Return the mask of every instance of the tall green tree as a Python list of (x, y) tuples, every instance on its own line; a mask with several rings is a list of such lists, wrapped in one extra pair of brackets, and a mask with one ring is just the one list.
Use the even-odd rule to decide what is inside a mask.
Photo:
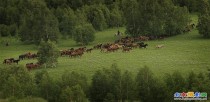
[(165, 88), (163, 86), (163, 84), (162, 84), (154, 77), (152, 72), (151, 71), (148, 67), (143, 67), (145, 68), (140, 69), (136, 77), (136, 86), (137, 84), (136, 88), (138, 91), (137, 90), (139, 100), (140, 100), (144, 102), (156, 102), (158, 100), (162, 102), (166, 101), (165, 100), (165, 95), (167, 94), (163, 92), (165, 92)]
[(90, 101), (93, 102), (103, 102), (104, 100), (107, 96), (111, 89), (110, 90), (110, 85), (108, 77), (108, 75), (106, 75), (103, 71), (99, 70), (93, 75), (90, 89)]
[(86, 6), (83, 8), (86, 14), (86, 16), (88, 20), (88, 22), (90, 22), (93, 26), (95, 29), (100, 31), (106, 29), (107, 27), (107, 25), (104, 13), (102, 10), (102, 7), (104, 6), (92, 5), (90, 6)]
[(133, 101), (134, 100), (136, 96), (135, 87), (134, 88), (135, 85), (134, 80), (131, 73), (127, 71), (125, 71), (122, 76), (122, 97), (123, 101), (127, 101), (125, 100), (129, 101)]
[[(186, 80), (181, 73), (176, 71), (176, 73), (175, 71), (172, 75), (168, 74), (165, 74), (164, 79), (164, 83), (166, 84), (167, 90), (166, 92), (171, 93), (167, 95), (172, 95), (176, 92), (186, 92), (189, 90), (186, 90), (187, 85), (187, 81)], [(167, 96), (167, 100), (172, 100), (170, 101), (174, 100), (173, 97), (165, 95)]]
[(85, 94), (89, 93), (87, 92), (89, 87), (88, 86), (87, 79), (85, 75), (74, 72), (69, 73), (71, 72), (66, 72), (62, 75), (61, 86), (62, 88), (66, 89), (67, 87), (72, 88), (74, 86), (79, 85), (82, 89), (84, 93), (85, 91)]
[(84, 45), (90, 44), (89, 43), (94, 41), (95, 37), (95, 30), (91, 24), (85, 23), (87, 24), (81, 25), (76, 26), (76, 32), (73, 36), (73, 38), (76, 42), (76, 43)]
[(0, 68), (0, 92), (1, 92), (5, 93), (0, 97), (7, 98), (13, 96), (13, 97), (20, 98), (24, 97), (29, 96), (35, 95), (36, 87), (34, 83), (34, 81), (31, 74), (25, 68), (21, 66), (15, 66), (11, 65), (13, 66), (1, 67)]
[(200, 13), (198, 21), (198, 30), (201, 35), (206, 38), (209, 38), (210, 36), (210, 32), (209, 34), (210, 28), (209, 29), (210, 23), (210, 5), (208, 1), (206, 0), (201, 0), (201, 4), (200, 2), (201, 6)]
[(131, 0), (127, 1), (123, 0), (122, 3), (124, 5), (123, 8), (124, 14), (127, 22), (126, 27), (126, 33), (132, 36), (147, 35), (159, 36), (164, 35), (172, 36), (173, 35), (180, 34), (180, 33), (188, 23), (188, 14), (186, 9), (181, 7), (175, 7), (171, 1), (172, 0), (164, 0), (160, 1), (154, 0)]
[(59, 51), (56, 45), (54, 44), (56, 43), (54, 43), (49, 40), (49, 41), (46, 42), (42, 41), (39, 47), (38, 54), (39, 58), (38, 56), (38, 62), (43, 65), (44, 65), (45, 69), (47, 67), (56, 67), (57, 63), (57, 60), (59, 56)]
[(74, 12), (71, 8), (67, 7), (66, 8), (62, 7), (58, 7), (55, 11), (55, 14), (58, 19), (59, 23), (59, 29), (61, 33), (63, 36), (63, 37), (68, 38), (72, 38), (74, 33), (75, 33), (75, 29), (77, 21), (76, 16)]
[(49, 39), (53, 41), (57, 41), (60, 33), (59, 30), (58, 25), (58, 21), (56, 17), (53, 14), (47, 7), (45, 2), (41, 0), (37, 0), (35, 1), (30, 1), (28, 5), (30, 5), (30, 8), (25, 11), (26, 13), (22, 18), (22, 23), (20, 29), (19, 35), (21, 39), (21, 41), (29, 43), (32, 43), (39, 44), (41, 41), (42, 38), (45, 42), (46, 41)]
[(59, 101), (59, 97), (60, 91), (61, 90), (57, 82), (56, 82), (51, 78), (47, 72), (43, 72), (45, 73), (42, 73), (42, 76), (40, 82), (37, 84), (39, 92), (39, 97), (41, 97), (47, 100), (48, 101), (55, 102)]

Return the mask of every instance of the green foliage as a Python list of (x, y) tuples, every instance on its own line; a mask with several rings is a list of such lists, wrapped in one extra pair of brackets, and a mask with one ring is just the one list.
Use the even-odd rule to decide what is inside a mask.
[(56, 43), (54, 43), (49, 40), (50, 41), (44, 42), (42, 41), (39, 47), (38, 54), (39, 58), (38, 56), (38, 61), (40, 64), (44, 64), (46, 68), (47, 67), (56, 67), (57, 63), (57, 60), (59, 56), (59, 51), (56, 45), (54, 44)]
[(93, 41), (94, 41), (95, 37), (95, 30), (91, 24), (82, 24), (84, 25), (80, 25), (76, 26), (76, 32), (73, 36), (75, 37), (73, 38), (76, 42), (76, 43), (84, 45), (86, 45)]
[(64, 102), (69, 102), (74, 101), (73, 98), (73, 93), (71, 88), (70, 87), (66, 87), (66, 89), (62, 90), (60, 97), (61, 101)]
[(116, 27), (123, 26), (124, 23), (123, 18), (122, 12), (120, 11), (118, 7), (113, 9), (112, 9), (110, 14), (110, 18), (109, 25), (111, 27)]
[(67, 72), (63, 74), (62, 77), (61, 83), (63, 84), (61, 84), (62, 88), (67, 89), (65, 88), (70, 87), (71, 89), (71, 87), (79, 85), (86, 94), (88, 90), (88, 85), (86, 76), (85, 75), (74, 72), (69, 73), (71, 72)]
[(1, 24), (0, 27), (0, 35), (3, 36), (9, 36), (10, 35), (9, 28), (9, 27), (3, 24)]
[(29, 5), (31, 6), (31, 9), (28, 9), (28, 13), (26, 13), (22, 19), (23, 22), (22, 23), (20, 29), (19, 35), (22, 41), (26, 42), (31, 43), (39, 44), (42, 38), (45, 42), (46, 41), (49, 39), (52, 41), (57, 41), (59, 34), (58, 22), (57, 19), (47, 7), (45, 3), (41, 0), (37, 0), (39, 1), (30, 1)]
[[(39, 82), (40, 83), (37, 83), (39, 96), (47, 100), (48, 101), (56, 101), (54, 102), (58, 101), (59, 96), (60, 92), (60, 90), (59, 92), (60, 88), (58, 84), (59, 83), (56, 83), (50, 76), (49, 78), (49, 74), (46, 72), (42, 72), (41, 75), (42, 76)], [(41, 74), (37, 74), (35, 75), (39, 75)], [(36, 78), (38, 78), (37, 76)]]
[(180, 33), (188, 23), (188, 13), (186, 9), (182, 7), (178, 7), (174, 6), (172, 2), (167, 0), (164, 0), (160, 2), (156, 0), (137, 0), (139, 1), (133, 0), (128, 0), (130, 1), (123, 0), (122, 3), (124, 5), (123, 8), (124, 13), (127, 23), (126, 27), (126, 31), (129, 35), (133, 36), (146, 35), (153, 35), (157, 36), (162, 35), (169, 35), (169, 36), (173, 35), (180, 34)]
[(162, 84), (157, 80), (159, 79), (155, 79), (152, 72), (151, 72), (149, 68), (145, 66), (144, 68), (140, 69), (137, 75), (136, 79), (137, 87), (136, 87), (137, 89), (138, 97), (141, 101), (146, 102), (156, 102), (158, 100), (162, 102), (166, 101), (165, 100), (165, 98), (166, 94), (164, 94), (165, 90), (163, 84)]
[(59, 29), (61, 33), (64, 37), (69, 38), (69, 37), (72, 38), (72, 37), (75, 32), (75, 27), (77, 22), (75, 21), (77, 21), (76, 16), (74, 13), (74, 11), (70, 8), (69, 7), (65, 8), (58, 7), (55, 12), (55, 14), (59, 21)]
[(123, 101), (128, 100), (133, 101), (136, 96), (135, 89), (136, 88), (132, 86), (135, 86), (134, 80), (132, 74), (130, 72), (126, 71), (125, 71), (122, 76), (122, 90), (123, 88), (122, 93), (122, 97)]
[[(186, 80), (181, 74), (181, 73), (176, 71), (177, 72), (175, 72), (171, 75), (169, 74), (165, 74), (164, 78), (164, 82), (165, 82), (167, 88), (167, 92), (171, 94), (170, 95), (174, 94), (176, 92), (184, 92), (189, 90), (186, 90), (187, 85), (187, 81)], [(172, 100), (170, 101), (174, 100), (173, 97), (169, 96), (168, 95), (167, 100)]]
[(107, 28), (106, 20), (103, 12), (102, 9), (103, 6), (93, 5), (91, 6), (87, 6), (84, 8), (82, 9), (84, 9), (88, 20), (93, 26), (96, 30), (103, 30)]
[(210, 23), (210, 6), (208, 1), (204, 0), (202, 0), (201, 4), (202, 3), (201, 7), (202, 5), (202, 8), (200, 12), (200, 15), (198, 21), (198, 29), (200, 34), (204, 36), (202, 37), (209, 38), (210, 36), (210, 27), (209, 29)]
[(97, 71), (92, 78), (92, 83), (90, 89), (90, 100), (93, 102), (103, 102), (101, 101), (110, 102), (114, 102), (118, 100), (122, 101), (123, 100), (133, 100), (134, 90), (134, 86), (130, 86), (135, 84), (134, 83), (130, 75), (126, 72), (126, 73), (122, 75), (121, 71), (117, 68), (116, 64), (113, 64), (111, 68), (112, 69), (105, 69)]
[(165, 16), (169, 15), (171, 15), (164, 19), (166, 20), (164, 30), (165, 28), (165, 33), (170, 36), (180, 34), (182, 33), (186, 26), (189, 22), (189, 15), (187, 9), (187, 8), (178, 7), (174, 6), (176, 7), (166, 7), (165, 10), (167, 11), (167, 15)]
[(13, 96), (19, 98), (21, 98), (27, 96), (35, 95), (34, 92), (36, 87), (33, 80), (31, 75), (30, 74), (26, 69), (26, 68), (19, 66), (9, 66), (7, 67), (0, 67), (0, 92), (2, 92), (4, 93), (2, 97), (6, 98), (7, 97)]

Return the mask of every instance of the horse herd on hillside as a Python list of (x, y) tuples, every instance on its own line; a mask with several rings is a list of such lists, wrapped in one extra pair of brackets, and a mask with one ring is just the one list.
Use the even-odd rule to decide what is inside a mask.
[[(81, 56), (85, 53), (91, 53), (93, 49), (94, 50), (98, 50), (102, 53), (106, 53), (117, 52), (115, 51), (121, 50), (123, 52), (129, 52), (134, 49), (137, 48), (147, 48), (148, 44), (144, 43), (146, 41), (151, 40), (151, 38), (146, 36), (141, 36), (137, 37), (126, 37), (122, 38), (119, 40), (117, 40), (113, 43), (98, 44), (94, 46), (91, 48), (82, 47), (78, 48), (72, 48), (64, 50), (60, 50), (60, 56), (69, 56), (70, 58), (83, 57)], [(39, 57), (38, 55), (40, 54), (36, 53), (33, 53), (29, 52), (27, 53), (21, 54), (17, 59), (13, 58), (4, 59), (3, 61), (3, 65), (4, 64), (10, 65), (14, 63), (14, 64), (18, 64), (21, 60), (30, 59), (35, 59)], [(28, 63), (24, 66), (29, 70), (30, 70), (38, 68), (41, 66), (41, 63), (37, 62), (38, 63)], [(164, 46), (159, 46), (155, 48), (160, 48)], [(159, 38), (162, 39), (164, 38)]]

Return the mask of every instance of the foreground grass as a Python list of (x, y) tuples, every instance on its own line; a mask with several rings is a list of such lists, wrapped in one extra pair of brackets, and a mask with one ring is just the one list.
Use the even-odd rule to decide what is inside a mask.
[[(123, 53), (120, 49), (118, 52), (110, 53), (101, 53), (100, 50), (95, 50), (91, 53), (85, 53), (81, 58), (77, 58), (61, 57), (58, 59), (59, 63), (56, 68), (48, 68), (47, 70), (50, 74), (50, 75), (56, 79), (60, 77), (64, 72), (69, 71), (74, 71), (86, 74), (89, 80), (94, 73), (94, 72), (100, 69), (105, 68), (109, 68), (115, 62), (122, 71), (128, 70), (134, 74), (136, 74), (138, 70), (142, 67), (147, 66), (152, 70), (155, 75), (161, 76), (165, 73), (171, 73), (175, 71), (180, 71), (184, 75), (191, 71), (200, 72), (206, 72), (207, 68), (210, 68), (209, 56), (210, 54), (210, 40), (206, 39), (202, 39), (197, 30), (193, 30), (192, 32), (168, 38), (163, 40), (149, 41), (147, 42), (149, 45), (147, 49), (141, 49), (137, 48), (128, 53)], [(9, 47), (4, 47), (1, 43), (0, 49), (1, 53), (0, 54), (0, 60), (3, 61), (3, 59), (12, 57), (17, 58), (21, 54), (28, 52), (36, 52), (37, 47), (33, 45), (24, 45), (17, 41), (10, 40), (13, 41)], [(116, 33), (117, 29), (109, 29), (102, 32), (98, 32), (96, 35), (96, 41), (91, 44), (88, 48), (99, 43), (113, 42), (115, 38), (114, 37), (114, 33)], [(64, 49), (74, 47), (76, 47), (76, 43), (71, 40), (62, 40), (58, 45), (60, 49)], [(36, 60), (25, 60), (20, 62), (20, 66), (30, 62), (36, 62)], [(163, 44), (166, 46), (161, 49), (156, 49), (155, 46), (159, 44)], [(31, 72), (35, 74), (35, 72), (44, 69), (38, 69)], [(125, 28), (120, 28), (121, 32)]]

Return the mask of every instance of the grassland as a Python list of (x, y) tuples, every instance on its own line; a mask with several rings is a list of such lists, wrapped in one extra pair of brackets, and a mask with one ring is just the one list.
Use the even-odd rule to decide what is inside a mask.
[[(56, 68), (48, 68), (47, 70), (51, 76), (57, 79), (66, 71), (74, 71), (85, 74), (89, 79), (94, 73), (96, 71), (103, 68), (109, 68), (115, 62), (122, 71), (128, 70), (134, 74), (136, 74), (139, 69), (144, 66), (148, 66), (153, 72), (156, 76), (161, 76), (165, 73), (171, 73), (175, 71), (180, 71), (184, 76), (191, 71), (200, 72), (206, 72), (208, 68), (210, 68), (210, 39), (204, 39), (199, 35), (197, 30), (195, 29), (191, 31), (191, 32), (172, 37), (161, 40), (150, 41), (144, 42), (149, 44), (148, 49), (141, 49), (137, 48), (128, 53), (124, 53), (120, 51), (112, 53), (101, 53), (100, 50), (95, 50), (91, 53), (85, 53), (81, 58), (77, 58), (61, 57), (58, 59), (59, 63)], [(1, 45), (0, 46), (0, 61), (3, 61), (3, 59), (12, 57), (17, 58), (21, 54), (28, 52), (37, 52), (37, 46), (33, 45), (27, 45), (20, 42), (15, 38), (0, 38)], [(116, 33), (118, 29), (115, 28), (111, 29), (96, 33), (96, 40), (87, 47), (90, 48), (99, 43), (103, 43), (112, 42), (115, 40), (114, 33)], [(58, 45), (59, 49), (65, 49), (75, 47), (79, 47), (74, 41), (70, 40), (60, 40)], [(27, 63), (32, 62), (36, 62), (36, 60), (25, 60), (20, 62), (20, 65), (24, 66)], [(11, 43), (9, 47), (6, 47), (1, 43), (7, 40)], [(156, 49), (155, 46), (159, 44), (163, 44), (166, 46), (161, 49)], [(44, 69), (38, 69), (31, 72), (35, 74), (35, 72)], [(120, 31), (124, 31), (124, 28), (120, 28), (119, 27)], [(193, 21), (196, 22), (195, 18)]]

